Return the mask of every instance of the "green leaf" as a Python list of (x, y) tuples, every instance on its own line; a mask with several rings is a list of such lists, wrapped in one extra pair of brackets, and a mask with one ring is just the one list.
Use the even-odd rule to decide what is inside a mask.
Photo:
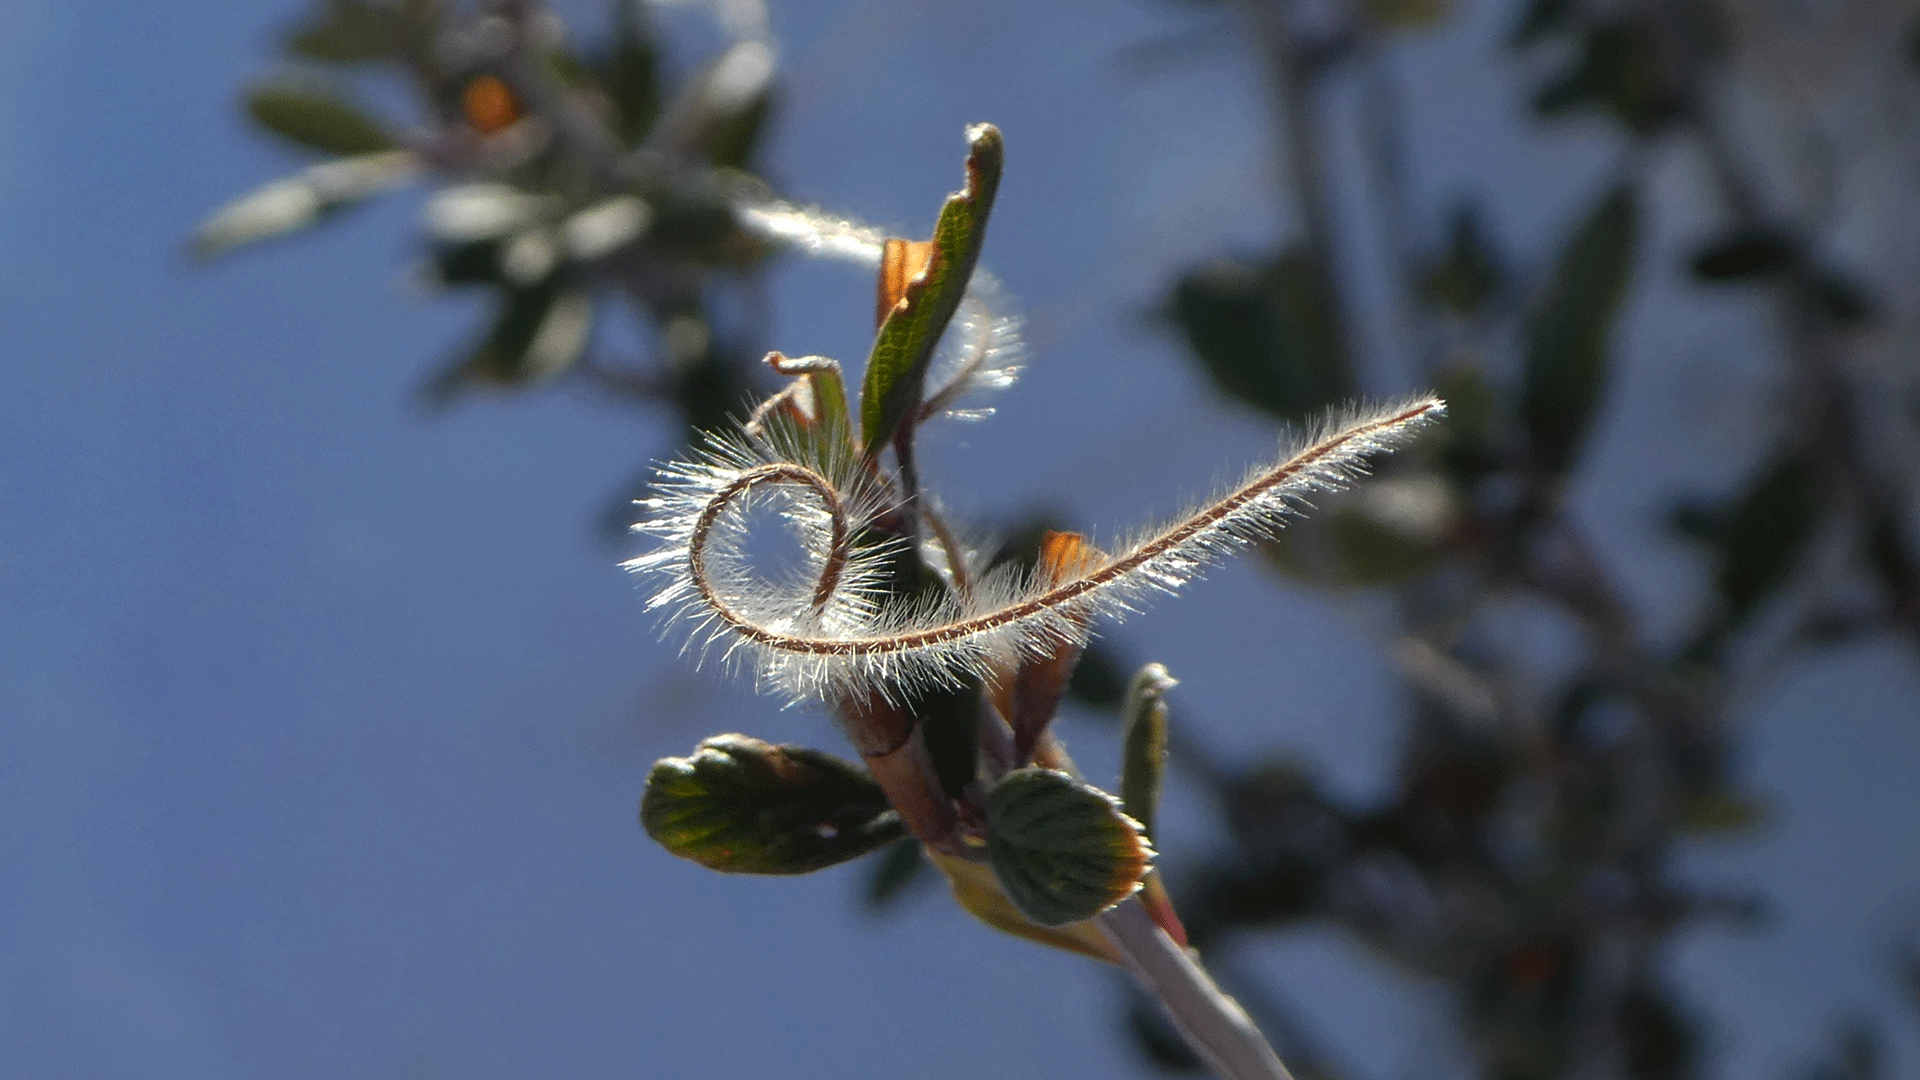
[(1638, 230), (1638, 212), (1633, 189), (1624, 183), (1613, 189), (1575, 230), (1562, 253), (1553, 278), (1528, 322), (1521, 399), (1522, 413), (1538, 464), (1552, 472), (1563, 473), (1573, 466), (1604, 394), (1612, 328), (1631, 273)]
[(1223, 393), (1285, 421), (1300, 421), (1315, 416), (1353, 396), (1353, 386), (1334, 312), (1331, 284), (1317, 262), (1304, 248), (1295, 246), (1268, 263), (1224, 262), (1185, 275), (1176, 288), (1171, 312), (1203, 365)]
[(408, 152), (390, 152), (318, 164), (297, 174), (271, 182), (219, 209), (202, 224), (192, 239), (190, 247), (197, 257), (210, 258), (244, 245), (283, 236), (315, 224), (329, 214), (415, 178), (419, 162)]
[(1120, 786), (1121, 805), (1125, 813), (1139, 824), (1143, 835), (1152, 838), (1167, 751), (1168, 708), (1164, 699), (1164, 693), (1178, 683), (1160, 663), (1149, 663), (1141, 668), (1130, 684), (1123, 709), (1123, 759)]
[(639, 817), (648, 834), (673, 854), (723, 872), (767, 874), (802, 874), (855, 858), (899, 840), (905, 831), (879, 786), (862, 769), (821, 752), (794, 745), (778, 745), (732, 733), (704, 740), (690, 757), (662, 759), (650, 771)]
[(393, 149), (396, 143), (382, 125), (325, 87), (304, 79), (264, 83), (253, 88), (246, 97), (249, 114), (262, 126), (288, 140), (311, 149), (342, 156), (363, 155)]
[(661, 101), (659, 50), (650, 28), (641, 19), (645, 8), (628, 0), (615, 0), (615, 43), (612, 53), (601, 66), (601, 77), (618, 115), (617, 126), (623, 145), (636, 146), (648, 134), (659, 114)]
[(1612, 112), (1623, 125), (1637, 134), (1649, 134), (1678, 115), (1678, 104), (1668, 87), (1659, 37), (1651, 27), (1642, 21), (1623, 20), (1590, 25), (1582, 40), (1582, 52), (1558, 78), (1537, 94), (1533, 105), (1539, 116), (1550, 117), (1582, 109), (1597, 108)]
[(1509, 44), (1512, 48), (1524, 48), (1545, 35), (1565, 29), (1575, 14), (1573, 0), (1530, 0), (1526, 12), (1510, 37)]
[(1153, 853), (1138, 823), (1126, 816), (1113, 796), (1060, 772), (1030, 766), (1007, 774), (988, 795), (986, 809), (988, 862), (1005, 893), (1026, 917), (1045, 927), (1087, 920), (1135, 893), (1148, 873)]
[(1801, 457), (1786, 454), (1768, 465), (1738, 498), (1723, 518), (1721, 562), (1716, 582), (1729, 624), (1739, 625), (1785, 582), (1797, 564), (1818, 523), (1820, 502), (1815, 470)]
[(382, 13), (364, 0), (326, 0), (317, 16), (289, 35), (286, 46), (289, 53), (306, 59), (345, 64), (362, 63), (380, 59), (387, 56), (393, 42)]
[(527, 287), (502, 287), (493, 320), (483, 338), (469, 353), (434, 377), (422, 391), (428, 405), (443, 404), (460, 390), (476, 383), (504, 387), (516, 387), (542, 381), (568, 369), (583, 351), (592, 326), (593, 304), (586, 293), (563, 285), (555, 278)]
[(1428, 268), (1420, 283), (1422, 290), (1431, 300), (1444, 305), (1460, 316), (1472, 316), (1497, 290), (1501, 282), (1500, 269), (1485, 233), (1482, 216), (1474, 205), (1462, 203), (1454, 209), (1449, 245), (1444, 258)]
[(861, 405), (862, 433), (867, 455), (876, 455), (917, 409), (923, 396), (925, 375), (939, 339), (963, 297), (976, 264), (1002, 170), (1004, 145), (998, 129), (987, 123), (968, 128), (967, 186), (946, 200), (933, 233), (934, 253), (925, 271), (908, 284), (903, 297), (881, 323), (865, 370)]
[(1798, 247), (1788, 236), (1769, 230), (1747, 230), (1709, 243), (1697, 250), (1689, 263), (1694, 278), (1709, 282), (1723, 282), (1757, 278), (1780, 273), (1790, 269), (1799, 258)]

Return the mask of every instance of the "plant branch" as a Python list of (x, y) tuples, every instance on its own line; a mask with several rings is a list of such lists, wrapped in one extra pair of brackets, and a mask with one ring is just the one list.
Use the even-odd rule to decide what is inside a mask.
[(1293, 1080), (1291, 1074), (1239, 1004), (1219, 989), (1192, 953), (1178, 946), (1155, 922), (1137, 895), (1096, 917), (1094, 921), (1123, 957), (1125, 964), (1145, 991), (1158, 1001), (1195, 1054), (1222, 1080)]

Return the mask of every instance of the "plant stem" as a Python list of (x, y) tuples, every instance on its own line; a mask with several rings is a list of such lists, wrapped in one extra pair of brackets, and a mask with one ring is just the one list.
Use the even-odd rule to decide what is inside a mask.
[(1096, 924), (1124, 958), (1127, 966), (1145, 991), (1159, 1002), (1192, 1050), (1220, 1080), (1293, 1080), (1292, 1076), (1239, 1004), (1220, 990), (1193, 954), (1177, 945), (1154, 921), (1137, 896), (1095, 917)]

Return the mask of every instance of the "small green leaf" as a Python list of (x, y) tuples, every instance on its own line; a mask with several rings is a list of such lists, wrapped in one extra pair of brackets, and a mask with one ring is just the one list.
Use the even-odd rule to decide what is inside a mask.
[(1353, 388), (1334, 311), (1331, 285), (1318, 263), (1304, 248), (1294, 247), (1265, 263), (1227, 261), (1189, 273), (1177, 284), (1171, 312), (1200, 361), (1223, 393), (1285, 421), (1300, 421), (1319, 414), (1352, 396)]
[(1553, 278), (1528, 321), (1521, 397), (1522, 413), (1538, 463), (1555, 474), (1572, 468), (1604, 394), (1612, 328), (1631, 273), (1638, 230), (1638, 211), (1632, 187), (1623, 184), (1614, 188), (1576, 229), (1562, 252)]
[(290, 34), (287, 40), (287, 49), (291, 54), (308, 59), (343, 64), (362, 63), (380, 59), (388, 55), (392, 40), (382, 12), (363, 0), (326, 0), (317, 16)]
[(1058, 926), (1088, 919), (1134, 894), (1148, 873), (1153, 853), (1138, 823), (1124, 814), (1113, 796), (1060, 772), (1028, 766), (1008, 774), (988, 795), (986, 809), (988, 861), (1004, 891), (1024, 915), (1043, 926)]
[(1002, 170), (1004, 145), (998, 129), (987, 123), (969, 127), (966, 189), (947, 198), (933, 233), (934, 253), (925, 271), (908, 284), (902, 299), (881, 323), (865, 370), (861, 403), (862, 435), (867, 455), (876, 456), (917, 409), (923, 396), (925, 375), (937, 343), (965, 293), (975, 268)]
[(1163, 664), (1149, 663), (1141, 668), (1130, 684), (1123, 709), (1123, 758), (1120, 792), (1121, 805), (1125, 813), (1139, 823), (1143, 834), (1150, 839), (1153, 834), (1167, 750), (1168, 709), (1164, 697), (1165, 692), (1177, 684)]
[(329, 214), (413, 179), (419, 170), (417, 160), (408, 152), (390, 152), (318, 164), (297, 174), (271, 182), (219, 209), (202, 224), (191, 241), (192, 252), (200, 258), (211, 258), (237, 247), (289, 234), (315, 224)]
[(395, 141), (381, 124), (323, 86), (304, 80), (263, 83), (248, 92), (247, 109), (256, 122), (278, 135), (300, 145), (334, 155), (364, 155), (395, 148)]
[(1798, 248), (1790, 238), (1770, 230), (1748, 230), (1709, 243), (1696, 251), (1690, 262), (1691, 273), (1698, 279), (1709, 282), (1722, 282), (1756, 278), (1779, 273), (1791, 268), (1799, 256)]
[(773, 744), (733, 733), (704, 740), (690, 757), (662, 759), (650, 771), (639, 817), (649, 835), (674, 854), (722, 872), (799, 875), (855, 858), (899, 840), (905, 831), (879, 786), (861, 769), (822, 752), (798, 746)]

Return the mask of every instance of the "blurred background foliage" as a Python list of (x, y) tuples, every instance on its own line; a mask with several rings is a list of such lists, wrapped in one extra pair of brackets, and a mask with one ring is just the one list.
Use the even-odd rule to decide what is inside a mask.
[[(1672, 867), (1679, 849), (1762, 828), (1772, 811), (1740, 776), (1741, 707), (1798, 656), (1889, 637), (1920, 650), (1920, 381), (1912, 268), (1840, 241), (1838, 194), (1869, 164), (1847, 125), (1904, 135), (1920, 88), (1920, 21), (1905, 5), (1856, 3), (1829, 19), (1749, 0), (1526, 0), (1512, 5), (1510, 47), (1535, 75), (1512, 95), (1542, 126), (1602, 122), (1620, 132), (1614, 179), (1566, 220), (1544, 264), (1504, 249), (1472, 197), (1427, 215), (1405, 194), (1405, 109), (1378, 58), (1458, 13), (1443, 0), (1187, 0), (1194, 33), (1141, 48), (1193, 62), (1250, 49), (1265, 75), (1291, 233), (1273, 249), (1225, 252), (1168, 280), (1158, 312), (1227, 403), (1299, 425), (1358, 395), (1432, 387), (1451, 403), (1442, 433), (1264, 549), (1276, 577), (1391, 613), (1382, 645), (1410, 692), (1391, 794), (1363, 805), (1335, 796), (1302, 760), (1220, 761), (1176, 714), (1172, 761), (1211, 795), (1219, 843), (1166, 858), (1170, 888), (1199, 948), (1226, 961), (1250, 933), (1313, 920), (1341, 927), (1413, 976), (1445, 983), (1473, 1069), (1490, 1080), (1611, 1076), (1671, 1080), (1704, 1074), (1711, 1003), (1683, 999), (1668, 969), (1677, 933), (1706, 921), (1762, 921), (1767, 898), (1681, 882)], [(609, 24), (580, 39), (534, 0), (323, 0), (284, 36), (284, 66), (243, 93), (248, 116), (312, 160), (212, 215), (192, 244), (205, 257), (309, 228), (401, 184), (428, 184), (419, 278), (429, 288), (485, 292), (491, 316), (421, 380), (422, 401), (444, 406), (474, 392), (525, 393), (565, 378), (642, 408), (676, 408), (690, 430), (719, 426), (761, 384), (766, 337), (754, 281), (777, 244), (743, 225), (740, 210), (772, 197), (753, 171), (779, 86), (764, 14), (754, 3), (719, 4), (728, 40), (697, 65), (669, 64), (649, 4), (616, 2)], [(1596, 429), (1607, 422), (1620, 323), (1634, 293), (1679, 279), (1751, 294), (1781, 357), (1779, 401), (1738, 485), (1675, 502), (1664, 525), (1698, 550), (1705, 600), (1680, 633), (1650, 628), (1617, 579), (1614, 560), (1569, 506)], [(1651, 148), (1679, 143), (1700, 155), (1717, 199), (1708, 228), (1675, 267), (1649, 249), (1644, 173)], [(1781, 1075), (1869, 1080), (1889, 1075), (1874, 1024), (1850, 1018)], [(1386, 299), (1353, 287), (1360, 241), (1334, 211), (1331, 186), (1362, 188), (1389, 257)], [(1313, 1032), (1274, 1001), (1247, 1000), (1302, 1077), (1346, 1075)], [(1334, 175), (1323, 98), (1343, 86), (1363, 93), (1364, 176)], [(1073, 684), (1080, 702), (1113, 716), (1129, 668), (1123, 636), (1091, 649)], [(911, 840), (874, 857), (865, 902), (883, 910), (929, 876)], [(1543, 668), (1506, 633), (1519, 613), (1572, 630), (1573, 656)], [(1172, 1070), (1195, 1067), (1149, 1006), (1134, 1000), (1128, 1022), (1143, 1054)], [(1386, 319), (1414, 346), (1397, 368), (1367, 345), (1360, 325)], [(1914, 943), (1888, 942), (1888, 975), (1920, 1005)], [(1870, 210), (1897, 232), (1913, 194), (1910, 175)], [(1002, 558), (1031, 558), (1043, 525), (1012, 528)], [(638, 355), (615, 355), (619, 316)]]

